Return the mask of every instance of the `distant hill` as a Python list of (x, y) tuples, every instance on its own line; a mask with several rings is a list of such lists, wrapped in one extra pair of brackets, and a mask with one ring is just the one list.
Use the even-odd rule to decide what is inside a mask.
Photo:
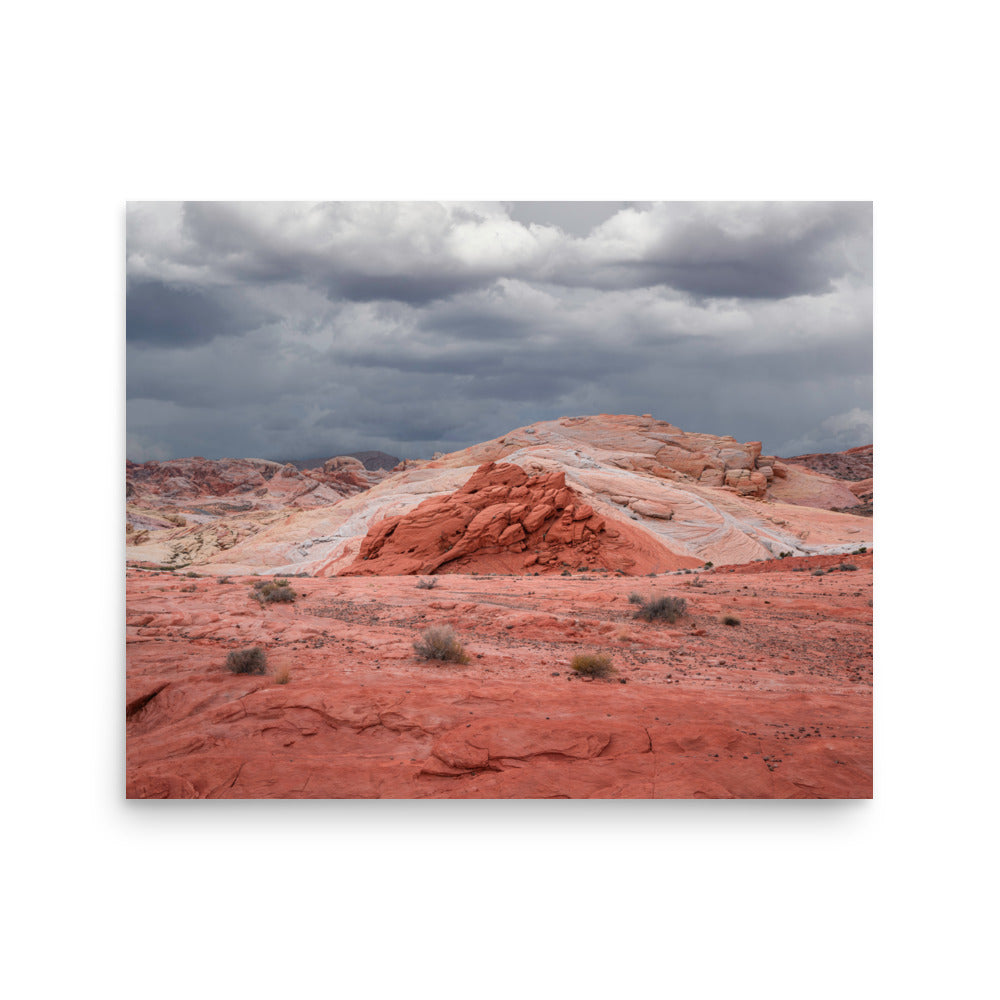
[[(380, 451), (362, 451), (353, 453), (345, 453), (350, 457), (357, 458), (369, 470), (390, 470), (402, 460), (398, 458)], [(283, 460), (281, 464), (290, 464), (301, 470), (316, 468), (322, 466), (324, 462), (337, 455), (332, 454), (319, 457), (300, 459)]]
[(873, 444), (835, 453), (819, 453), (807, 454), (779, 459), (784, 463), (802, 466), (836, 479), (851, 481), (863, 480), (873, 478)]
[[(845, 481), (761, 454), (762, 443), (687, 431), (648, 415), (598, 415), (543, 420), (398, 473), (353, 468), (355, 476), (376, 479), (369, 489), (306, 510), (302, 500), (279, 521), (256, 522), (223, 551), (217, 545), (210, 556), (213, 573), (307, 573), (317, 576), (393, 576), (468, 573), (563, 575), (601, 570), (635, 576), (793, 556), (846, 553), (872, 547), (872, 521), (863, 515), (872, 482)], [(132, 559), (146, 558), (160, 537), (150, 528), (150, 544), (130, 547)], [(845, 457), (865, 469), (865, 448)]]

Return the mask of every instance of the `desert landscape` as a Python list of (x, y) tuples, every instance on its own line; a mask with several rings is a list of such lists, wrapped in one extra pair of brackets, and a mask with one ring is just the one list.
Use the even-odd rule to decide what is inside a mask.
[(543, 420), (457, 452), (396, 464), (337, 455), (312, 468), (257, 459), (129, 462), (126, 468), (126, 795), (131, 798), (868, 798), (872, 796), (873, 448), (785, 457), (761, 454), (761, 443), (686, 431), (653, 415), (601, 415)]

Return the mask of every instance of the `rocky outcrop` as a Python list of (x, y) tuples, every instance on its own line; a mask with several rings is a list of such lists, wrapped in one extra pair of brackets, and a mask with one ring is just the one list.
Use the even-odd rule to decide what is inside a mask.
[(126, 495), (131, 499), (148, 504), (159, 501), (179, 504), (210, 503), (223, 499), (246, 498), (258, 509), (271, 509), (305, 497), (322, 485), (322, 502), (363, 491), (384, 478), (384, 473), (369, 473), (358, 459), (341, 457), (328, 460), (321, 468), (301, 470), (291, 463), (282, 464), (261, 459), (231, 459), (209, 460), (198, 457), (157, 462), (135, 463), (126, 461)]
[(357, 473), (361, 472), (365, 468), (363, 463), (358, 459), (351, 456), (337, 456), (324, 462), (322, 468), (324, 473), (328, 475), (344, 470), (351, 470)]
[(283, 512), (327, 507), (367, 490), (387, 476), (385, 472), (368, 472), (356, 458), (344, 457), (329, 460), (323, 467), (301, 471), (292, 463), (283, 464), (260, 459), (214, 459), (194, 458), (142, 463), (126, 462), (126, 549), (131, 559), (177, 566), (204, 561), (253, 536)]
[[(515, 464), (485, 463), (458, 491), (428, 499), (407, 513), (374, 522), (360, 546), (357, 559), (341, 575), (375, 574), (384, 575), (429, 574), (440, 572), (551, 572), (588, 567), (636, 572), (655, 571), (698, 565), (698, 560), (676, 554), (640, 535), (628, 523), (611, 524), (567, 484), (565, 472), (531, 475)], [(656, 517), (671, 516), (665, 506), (652, 504)]]
[(873, 444), (849, 449), (842, 452), (804, 454), (781, 460), (787, 464), (804, 467), (835, 479), (856, 481), (873, 478)]

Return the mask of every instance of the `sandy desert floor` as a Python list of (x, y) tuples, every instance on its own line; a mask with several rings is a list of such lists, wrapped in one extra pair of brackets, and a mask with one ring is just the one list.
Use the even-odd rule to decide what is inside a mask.
[[(250, 597), (253, 577), (215, 578), (130, 568), (127, 572), (126, 784), (128, 797), (291, 798), (593, 797), (610, 798), (867, 798), (872, 796), (872, 554), (786, 559), (646, 578), (584, 572), (562, 577), (442, 575), (433, 589), (420, 589), (416, 577), (292, 578), (295, 603), (261, 606)], [(412, 642), (433, 625), (451, 625), (470, 655), (466, 665), (420, 660)], [(672, 625), (635, 620), (632, 594), (685, 597), (688, 612)], [(258, 645), (267, 650), (268, 674), (234, 675), (224, 665), (229, 651)], [(581, 679), (568, 666), (576, 652), (609, 652), (616, 671), (609, 679)]]

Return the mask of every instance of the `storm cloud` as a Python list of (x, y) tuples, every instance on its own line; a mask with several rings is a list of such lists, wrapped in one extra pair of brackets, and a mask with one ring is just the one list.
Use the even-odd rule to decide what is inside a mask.
[(134, 460), (188, 456), (294, 458), (376, 448), (408, 458), (453, 450), (537, 420), (588, 413), (651, 413), (689, 430), (764, 440), (765, 451), (781, 454), (844, 448), (872, 441), (872, 215), (870, 203), (384, 203), (132, 203), (127, 208), (126, 332), (127, 456)]

